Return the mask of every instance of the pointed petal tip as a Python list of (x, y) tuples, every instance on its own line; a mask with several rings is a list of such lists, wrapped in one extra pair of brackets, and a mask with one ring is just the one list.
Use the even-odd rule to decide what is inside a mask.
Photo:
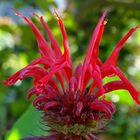
[(4, 79), (3, 84), (6, 86), (10, 86), (14, 84), (15, 84), (16, 80), (15, 81), (13, 80), (15, 79), (9, 78), (5, 80)]
[(56, 9), (53, 10), (53, 15), (55, 16), (57, 20), (61, 19)]
[(108, 10), (107, 10), (103, 12), (102, 16), (104, 16), (103, 24), (106, 25), (108, 21)]
[(30, 89), (27, 94), (26, 96), (26, 100), (27, 98), (29, 100), (34, 94), (35, 96), (35, 91), (34, 93), (33, 89)]
[(18, 16), (24, 17), (24, 15), (16, 9), (15, 8), (11, 8), (17, 17)]
[(32, 15), (38, 18), (40, 18), (40, 17), (37, 13), (33, 12)]
[(102, 16), (103, 16), (107, 17), (109, 12), (108, 8), (107, 10), (106, 8), (104, 11), (103, 9)]
[(33, 16), (41, 20), (43, 20), (43, 16), (41, 15), (40, 17), (37, 13), (33, 12), (32, 15)]

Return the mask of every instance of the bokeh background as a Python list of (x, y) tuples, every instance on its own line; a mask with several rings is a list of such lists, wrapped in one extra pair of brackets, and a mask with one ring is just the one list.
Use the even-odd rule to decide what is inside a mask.
[[(22, 82), (18, 81), (14, 86), (9, 87), (5, 87), (2, 82), (9, 76), (26, 65), (39, 55), (36, 39), (30, 28), (21, 18), (16, 16), (11, 8), (15, 8), (32, 19), (38, 27), (44, 34), (47, 40), (47, 36), (45, 33), (43, 28), (37, 19), (32, 17), (32, 11), (44, 16), (47, 22), (51, 28), (61, 47), (62, 46), (61, 35), (57, 22), (52, 13), (53, 9), (57, 9), (64, 21), (67, 31), (71, 48), (71, 54), (75, 65), (83, 60), (87, 49), (88, 44), (92, 34), (92, 32), (103, 10), (106, 8), (110, 9), (108, 20), (100, 46), (100, 51), (99, 55), (102, 61), (105, 61), (117, 43), (126, 32), (131, 28), (139, 24), (140, 24), (140, 0), (75, 0), (0, 0), (0, 140), (17, 140), (21, 137), (31, 135), (41, 135), (46, 132), (41, 132), (42, 125), (40, 126), (39, 114), (30, 106), (31, 102), (26, 99), (26, 92), (32, 85), (32, 78), (27, 78)], [(112, 120), (108, 125), (106, 130), (103, 134), (98, 134), (101, 140), (140, 140), (140, 107), (135, 104), (128, 92), (121, 90), (107, 95), (109, 99), (113, 101), (116, 105), (117, 110)], [(119, 56), (118, 64), (138, 90), (140, 89), (140, 31), (138, 30), (126, 43)], [(105, 78), (104, 82), (110, 80), (110, 78)]]

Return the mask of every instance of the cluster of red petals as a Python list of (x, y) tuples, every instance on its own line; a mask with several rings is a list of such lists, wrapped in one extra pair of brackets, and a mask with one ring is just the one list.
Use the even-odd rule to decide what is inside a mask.
[[(104, 27), (106, 23), (106, 12), (101, 16), (91, 38), (87, 52), (83, 63), (78, 65), (75, 70), (73, 69), (68, 40), (67, 36), (63, 22), (60, 17), (56, 15), (62, 34), (63, 39), (64, 53), (61, 52), (60, 48), (49, 27), (42, 17), (37, 16), (47, 32), (50, 43), (49, 45), (41, 33), (31, 20), (27, 17), (17, 12), (31, 27), (35, 35), (37, 40), (38, 46), (41, 56), (33, 61), (28, 65), (13, 75), (4, 82), (5, 85), (9, 86), (16, 83), (18, 80), (22, 80), (31, 75), (34, 79), (34, 87), (29, 90), (28, 95), (28, 99), (35, 94), (35, 98), (32, 104), (39, 109), (47, 113), (44, 118), (48, 121), (49, 120), (48, 116), (49, 116), (53, 113), (57, 114), (56, 120), (60, 120), (60, 116), (65, 120), (60, 123), (64, 125), (79, 123), (83, 124), (86, 119), (90, 122), (90, 117), (92, 120), (105, 119), (112, 119), (112, 114), (115, 110), (112, 102), (109, 102), (104, 99), (98, 99), (103, 96), (108, 92), (121, 89), (128, 90), (132, 97), (136, 102), (138, 104), (140, 104), (140, 94), (128, 80), (120, 69), (116, 64), (118, 57), (120, 51), (124, 44), (127, 40), (140, 26), (130, 29), (128, 33), (121, 39), (114, 49), (109, 57), (104, 63), (100, 60), (98, 56), (99, 44), (102, 37), (104, 31)], [(112, 81), (103, 85), (102, 80), (107, 76), (114, 76), (116, 75), (121, 79), (117, 81)], [(92, 80), (91, 87), (87, 90), (87, 84)], [(103, 115), (99, 116), (98, 111)], [(43, 67), (39, 66), (38, 64), (45, 66)]]

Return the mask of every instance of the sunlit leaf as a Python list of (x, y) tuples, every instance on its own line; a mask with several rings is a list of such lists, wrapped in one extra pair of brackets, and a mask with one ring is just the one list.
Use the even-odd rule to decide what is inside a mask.
[(19, 140), (21, 138), (31, 136), (41, 136), (45, 134), (46, 136), (48, 128), (48, 127), (42, 124), (41, 122), (40, 115), (41, 117), (41, 112), (35, 110), (32, 106), (32, 104), (27, 110), (17, 121), (9, 131), (6, 135), (5, 138), (5, 140)]

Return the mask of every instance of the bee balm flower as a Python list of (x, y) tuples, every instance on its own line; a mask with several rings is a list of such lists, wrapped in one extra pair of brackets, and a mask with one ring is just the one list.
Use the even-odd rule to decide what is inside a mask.
[[(133, 28), (124, 36), (116, 46), (109, 57), (104, 63), (99, 59), (98, 55), (99, 45), (102, 35), (104, 31), (104, 27), (106, 23), (106, 12), (104, 12), (99, 20), (91, 38), (85, 58), (83, 63), (79, 64), (74, 70), (72, 63), (69, 46), (67, 35), (65, 29), (63, 22), (60, 17), (56, 14), (57, 19), (61, 30), (63, 39), (64, 53), (61, 52), (60, 48), (49, 27), (42, 17), (37, 16), (44, 27), (47, 33), (50, 40), (50, 46), (41, 33), (31, 20), (27, 17), (17, 12), (17, 15), (21, 16), (30, 26), (34, 33), (36, 37), (40, 53), (40, 57), (34, 60), (28, 65), (13, 75), (5, 81), (5, 85), (9, 86), (16, 83), (16, 81), (25, 79), (28, 76), (32, 76), (34, 79), (33, 84), (35, 85), (29, 91), (27, 96), (29, 98), (34, 95), (33, 105), (39, 110), (43, 111), (43, 121), (47, 123), (50, 128), (50, 133), (48, 136), (40, 137), (33, 137), (25, 138), (24, 140), (90, 140), (95, 140), (99, 139), (95, 135), (95, 133), (102, 131), (108, 121), (112, 119), (112, 115), (115, 111), (115, 108), (112, 102), (106, 100), (104, 95), (108, 92), (121, 89), (128, 90), (134, 100), (138, 104), (140, 104), (140, 94), (127, 79), (121, 70), (116, 64), (120, 50), (129, 37), (134, 33), (136, 29), (140, 28), (140, 25)], [(108, 83), (103, 84), (102, 80), (106, 77), (112, 75), (116, 75), (121, 79), (117, 81), (112, 81)], [(87, 86), (91, 79), (93, 80), (89, 89), (87, 91)], [(42, 64), (44, 67), (39, 66), (38, 64)]]

